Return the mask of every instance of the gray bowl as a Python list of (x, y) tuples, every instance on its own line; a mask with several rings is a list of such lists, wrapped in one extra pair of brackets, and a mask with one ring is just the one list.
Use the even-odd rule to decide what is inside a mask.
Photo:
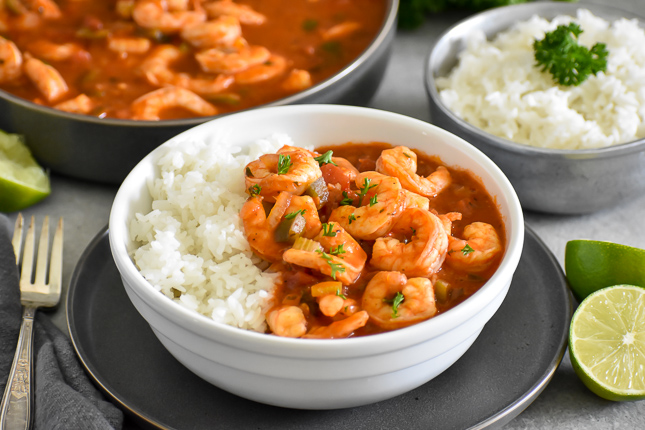
[(600, 149), (570, 150), (543, 149), (515, 143), (486, 132), (459, 118), (443, 104), (437, 92), (435, 78), (447, 75), (456, 64), (458, 53), (465, 49), (467, 37), (475, 29), (482, 30), (489, 39), (497, 33), (505, 30), (517, 22), (526, 20), (535, 14), (550, 20), (558, 15), (575, 15), (577, 9), (588, 9), (595, 15), (611, 21), (624, 17), (637, 18), (644, 23), (643, 18), (622, 10), (598, 5), (542, 2), (502, 7), (474, 15), (453, 26), (441, 36), (431, 50), (426, 63), (425, 82), (429, 98), (431, 122), (463, 138), (487, 154), (505, 173), (515, 188), (523, 208), (546, 213), (573, 214), (589, 213), (617, 205), (622, 201), (645, 191), (645, 139)]
[[(106, 183), (120, 183), (142, 158), (162, 143), (181, 132), (214, 118), (208, 117), (160, 121), (141, 121), (110, 119), (100, 119), (89, 116), (68, 113), (35, 104), (0, 90), (0, 129), (10, 132), (24, 134), (35, 158), (44, 166), (54, 172), (82, 179)], [(329, 103), (359, 105), (367, 104), (375, 93), (383, 77), (395, 35), (399, 0), (387, 0), (386, 17), (377, 36), (364, 52), (345, 68), (326, 80), (306, 90), (285, 98), (254, 108), (294, 104)]]

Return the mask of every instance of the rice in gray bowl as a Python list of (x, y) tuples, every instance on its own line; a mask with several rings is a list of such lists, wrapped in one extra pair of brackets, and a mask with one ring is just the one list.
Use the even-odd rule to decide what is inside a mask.
[(239, 212), (247, 197), (245, 190), (244, 167), (262, 154), (275, 152), (284, 145), (293, 145), (292, 139), (283, 134), (277, 134), (252, 143), (244, 148), (228, 145), (223, 142), (210, 142), (186, 141), (172, 148), (159, 158), (160, 176), (148, 187), (153, 201), (150, 213), (137, 213), (130, 226), (131, 239), (138, 246), (132, 256), (142, 275), (159, 291), (178, 303), (218, 322), (263, 333), (266, 329), (265, 314), (270, 306), (277, 275), (262, 270), (262, 260), (253, 254), (244, 234)]

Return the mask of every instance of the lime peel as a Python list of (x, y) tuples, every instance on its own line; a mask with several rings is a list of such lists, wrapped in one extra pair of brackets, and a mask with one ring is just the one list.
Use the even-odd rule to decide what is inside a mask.
[(597, 291), (589, 295), (579, 306), (572, 318), (569, 336), (569, 353), (574, 370), (585, 386), (600, 397), (614, 401), (628, 401), (645, 399), (645, 288), (631, 285), (615, 285)]

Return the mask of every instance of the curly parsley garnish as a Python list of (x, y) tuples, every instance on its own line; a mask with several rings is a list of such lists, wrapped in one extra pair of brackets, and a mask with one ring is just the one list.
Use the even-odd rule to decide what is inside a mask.
[(356, 220), (357, 219), (355, 215), (355, 213), (354, 215), (353, 213), (348, 216), (349, 225), (351, 225), (352, 221)]
[(330, 150), (325, 153), (317, 157), (314, 157), (314, 161), (315, 160), (319, 163), (319, 167), (325, 164), (331, 164), (335, 166), (337, 166), (337, 165), (332, 159), (333, 150)]
[(474, 250), (474, 249), (467, 244), (461, 250), (461, 251), (463, 255), (467, 255), (475, 251)]
[(342, 264), (338, 263), (334, 263), (331, 256), (323, 251), (319, 250), (315, 251), (319, 253), (320, 253), (322, 258), (325, 259), (328, 264), (331, 268), (331, 276), (335, 281), (336, 279), (336, 274), (345, 272), (345, 268)]
[(377, 197), (376, 193), (371, 199), (370, 197), (369, 205), (370, 207), (373, 206), (378, 203)]
[(566, 26), (560, 25), (554, 31), (547, 33), (542, 40), (535, 40), (533, 45), (536, 64), (543, 71), (548, 71), (556, 82), (565, 86), (577, 86), (590, 76), (606, 70), (608, 52), (604, 43), (597, 43), (590, 49), (578, 44), (577, 38), (583, 31), (577, 23), (571, 23)]
[(344, 244), (340, 244), (335, 248), (331, 248), (329, 253), (332, 255), (338, 255), (346, 253), (346, 252), (344, 249)]
[(279, 154), (278, 165), (278, 172), (277, 170), (278, 175), (285, 174), (287, 173), (292, 165), (290, 155), (287, 155)]
[(284, 219), (288, 220), (293, 219), (300, 214), (302, 214), (304, 217), (305, 211), (305, 209), (300, 209), (300, 210), (286, 214), (285, 216), (284, 214)]
[(369, 190), (373, 188), (378, 186), (378, 184), (371, 184), (371, 180), (368, 178), (364, 178), (363, 186), (360, 188), (359, 197), (359, 202), (358, 206), (362, 206), (362, 200)]
[(340, 205), (343, 206), (348, 205), (352, 205), (353, 203), (353, 199), (349, 197), (348, 193), (347, 191), (343, 191), (342, 194), (344, 198), (341, 200)]
[(395, 296), (391, 299), (383, 299), (384, 302), (392, 305), (392, 318), (397, 318), (398, 316), (398, 309), (400, 305), (404, 300), (405, 299), (404, 295), (400, 292), (397, 292)]
[(335, 237), (337, 233), (334, 231), (333, 230), (333, 225), (331, 225), (327, 223), (324, 223), (322, 224), (323, 236), (334, 237)]
[(260, 194), (261, 190), (261, 186), (260, 186), (257, 184), (254, 185), (248, 188), (248, 190), (251, 196), (255, 196)]

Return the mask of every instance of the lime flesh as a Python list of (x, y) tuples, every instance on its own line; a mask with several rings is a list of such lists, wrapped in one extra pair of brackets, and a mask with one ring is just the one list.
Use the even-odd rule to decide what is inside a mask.
[(0, 212), (12, 212), (20, 210), (39, 202), (51, 193), (50, 182), (46, 173), (35, 161), (20, 135), (4, 133), (0, 130)]
[(573, 316), (570, 329), (569, 350), (571, 361), (576, 374), (589, 389), (600, 397), (614, 401), (639, 400), (645, 398), (645, 289), (637, 286), (625, 285), (617, 285), (602, 289), (588, 296), (580, 305)]

